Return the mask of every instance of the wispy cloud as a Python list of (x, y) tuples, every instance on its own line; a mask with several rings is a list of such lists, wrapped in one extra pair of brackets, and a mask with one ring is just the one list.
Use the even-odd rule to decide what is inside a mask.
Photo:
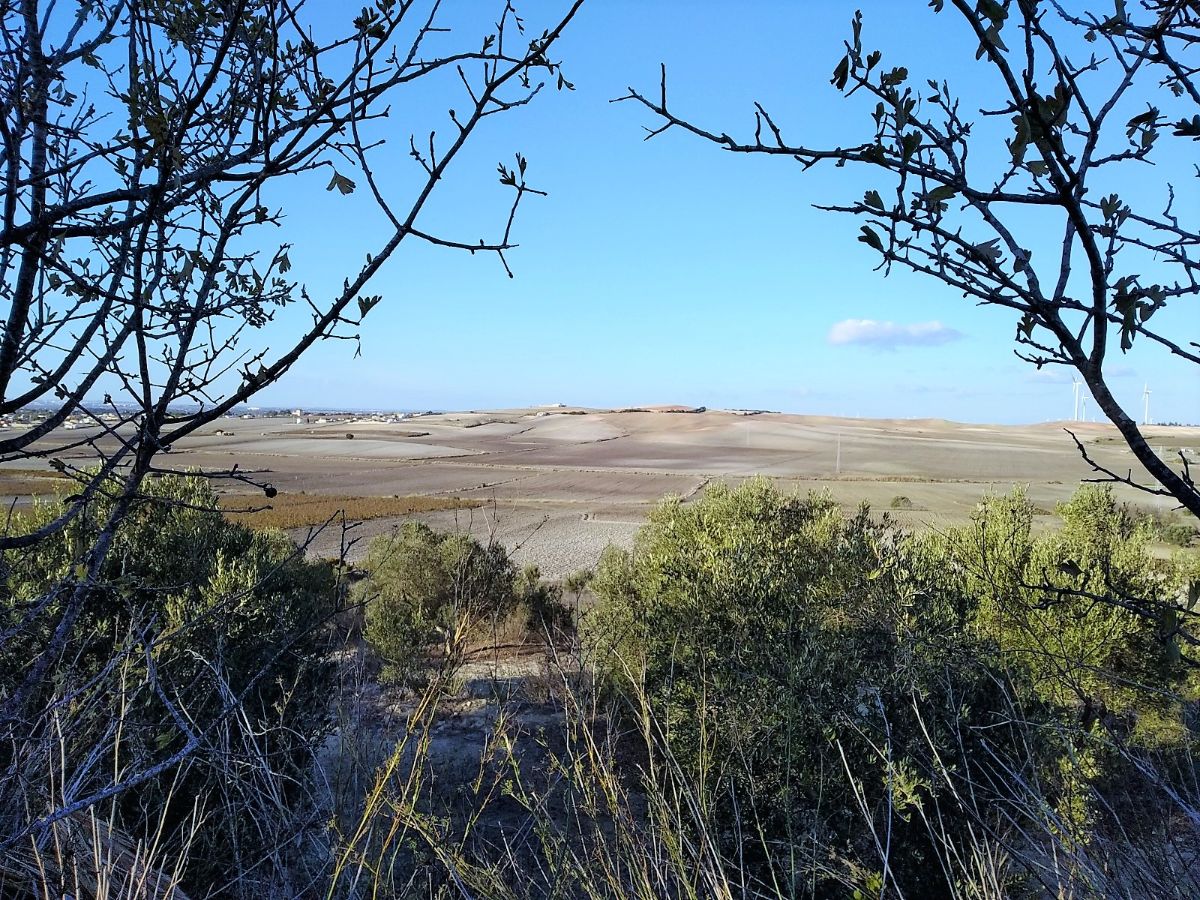
[(962, 333), (937, 321), (906, 324), (866, 319), (847, 319), (833, 324), (827, 337), (829, 343), (835, 345), (859, 344), (885, 349), (894, 349), (901, 346), (936, 346), (962, 338)]
[(1027, 371), (1024, 376), (1025, 382), (1033, 384), (1070, 384), (1073, 379), (1073, 370), (1068, 370), (1059, 366), (1049, 366)]

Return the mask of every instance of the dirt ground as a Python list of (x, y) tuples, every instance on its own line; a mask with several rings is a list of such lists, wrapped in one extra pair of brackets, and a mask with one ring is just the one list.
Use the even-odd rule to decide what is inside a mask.
[[(1049, 514), (1090, 472), (1064, 428), (1068, 423), (1098, 461), (1120, 472), (1138, 466), (1110, 425), (1053, 422), (1028, 426), (969, 425), (936, 420), (869, 420), (774, 414), (635, 412), (531, 409), (419, 416), (389, 423), (360, 416), (283, 416), (223, 420), (172, 449), (162, 460), (179, 469), (223, 470), (235, 465), (284, 491), (364, 497), (419, 495), (457, 497), (482, 502), (478, 509), (414, 514), (435, 527), (463, 529), (504, 542), (519, 562), (536, 562), (549, 578), (593, 565), (607, 544), (628, 545), (650, 508), (667, 493), (693, 498), (715, 481), (737, 482), (752, 475), (767, 475), (788, 490), (826, 490), (849, 509), (865, 499), (878, 509), (890, 509), (895, 497), (909, 498), (896, 517), (915, 527), (942, 527), (964, 520), (984, 493), (1005, 491), (1015, 484), (1027, 484), (1031, 500)], [(345, 535), (334, 529), (296, 532), (314, 554), (335, 555), (348, 537), (351, 558), (362, 556), (371, 537), (397, 528), (403, 519), (371, 519)], [(1149, 427), (1151, 441), (1163, 456), (1200, 458), (1200, 428)], [(1123, 488), (1124, 498), (1143, 505), (1170, 508), (1164, 500)]]

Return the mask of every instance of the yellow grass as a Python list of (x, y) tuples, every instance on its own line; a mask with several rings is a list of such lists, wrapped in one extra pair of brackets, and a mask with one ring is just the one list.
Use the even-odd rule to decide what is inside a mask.
[(347, 520), (354, 521), (401, 516), (414, 513), (475, 508), (481, 505), (480, 501), (449, 497), (419, 496), (367, 497), (325, 494), (281, 493), (271, 499), (250, 495), (235, 495), (222, 497), (221, 504), (228, 519), (260, 529), (276, 528), (289, 529), (322, 525), (344, 514)]

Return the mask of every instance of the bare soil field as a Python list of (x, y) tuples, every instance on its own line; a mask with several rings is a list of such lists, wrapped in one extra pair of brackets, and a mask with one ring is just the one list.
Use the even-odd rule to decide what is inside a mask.
[[(826, 490), (849, 509), (865, 500), (914, 527), (943, 527), (966, 519), (981, 496), (1024, 484), (1050, 524), (1053, 510), (1090, 472), (1064, 428), (1069, 425), (1098, 461), (1119, 472), (1138, 467), (1112, 427), (1093, 423), (1050, 423), (1026, 426), (969, 425), (936, 420), (864, 420), (766, 413), (749, 415), (718, 411), (698, 413), (528, 409), (416, 416), (392, 423), (354, 416), (229, 418), (173, 448), (162, 460), (177, 469), (229, 470), (233, 465), (285, 493), (354, 498), (361, 509), (363, 498), (390, 498), (401, 515), (389, 515), (386, 503), (370, 506), (378, 514), (351, 531), (351, 558), (361, 555), (369, 538), (414, 517), (440, 528), (460, 528), (504, 542), (521, 562), (536, 562), (550, 578), (592, 565), (609, 542), (627, 546), (650, 508), (667, 493), (693, 498), (713, 483), (766, 475), (788, 490)], [(1200, 428), (1149, 427), (1150, 440), (1163, 456), (1200, 458)], [(21, 500), (53, 486), (53, 480), (36, 478), (26, 461), (8, 478), (0, 479), (0, 494)], [(336, 554), (344, 535), (302, 527), (292, 530), (316, 554)], [(1148, 507), (1171, 508), (1164, 499), (1121, 488), (1123, 499)], [(76, 466), (87, 463), (82, 450), (60, 455)], [(430, 503), (404, 505), (403, 498), (429, 497)], [(229, 502), (249, 489), (234, 484)], [(67, 436), (64, 432), (45, 442), (47, 450)], [(77, 428), (69, 436), (77, 441), (87, 430)]]

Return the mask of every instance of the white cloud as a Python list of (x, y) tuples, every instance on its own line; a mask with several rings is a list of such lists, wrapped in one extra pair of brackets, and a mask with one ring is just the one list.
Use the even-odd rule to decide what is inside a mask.
[(963, 337), (962, 333), (937, 321), (907, 324), (866, 319), (847, 319), (834, 324), (827, 335), (828, 342), (835, 345), (856, 344), (872, 346), (884, 349), (894, 349), (900, 346), (931, 346), (943, 344)]
[(1069, 370), (1061, 366), (1046, 366), (1039, 369), (1034, 369), (1026, 372), (1024, 379), (1027, 383), (1040, 384), (1070, 384), (1073, 379), (1073, 370)]

